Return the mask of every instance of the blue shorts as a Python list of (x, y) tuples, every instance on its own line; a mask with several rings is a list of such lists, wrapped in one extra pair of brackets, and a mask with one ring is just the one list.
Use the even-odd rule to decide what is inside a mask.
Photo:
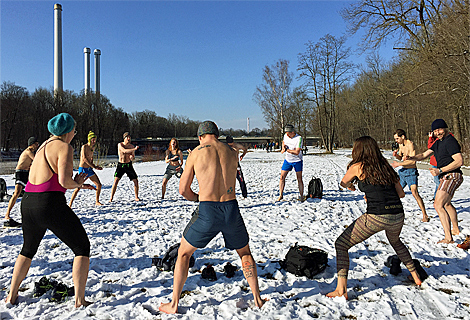
[(296, 173), (297, 172), (301, 172), (303, 168), (303, 160), (301, 161), (291, 163), (286, 160), (284, 160), (281, 170), (284, 171), (291, 171), (293, 167)]
[(183, 232), (183, 236), (188, 243), (197, 248), (203, 248), (221, 231), (224, 238), (226, 248), (231, 249), (240, 249), (246, 246), (250, 240), (236, 200), (231, 200), (224, 202), (202, 201), (194, 212), (190, 221)]
[(94, 170), (90, 167), (86, 168), (82, 167), (79, 167), (78, 172), (79, 174), (84, 173), (86, 173), (86, 178), (88, 178), (94, 175), (95, 175), (95, 174)]
[(413, 184), (414, 185), (418, 186), (418, 176), (419, 174), (417, 169), (415, 168), (401, 168), (398, 172), (400, 179), (400, 183), (403, 189), (407, 184), (410, 188)]

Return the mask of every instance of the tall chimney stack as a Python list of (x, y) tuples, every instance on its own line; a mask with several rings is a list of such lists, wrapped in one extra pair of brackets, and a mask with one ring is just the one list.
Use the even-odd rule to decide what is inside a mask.
[(54, 91), (55, 93), (58, 89), (63, 90), (63, 81), (62, 58), (62, 21), (61, 16), (62, 6), (58, 3), (54, 5)]
[(101, 52), (99, 49), (95, 49), (94, 51), (95, 59), (95, 68), (94, 66), (95, 74), (95, 91), (98, 95), (100, 92), (100, 58)]
[(84, 82), (85, 88), (84, 86), (85, 92), (85, 94), (88, 94), (90, 91), (90, 57), (91, 49), (87, 47), (85, 47), (84, 50)]
[(250, 118), (247, 118), (247, 132), (249, 135), (250, 131)]

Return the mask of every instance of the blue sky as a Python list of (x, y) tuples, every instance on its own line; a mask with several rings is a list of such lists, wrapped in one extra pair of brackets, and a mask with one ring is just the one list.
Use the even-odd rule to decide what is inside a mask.
[[(259, 107), (252, 99), (256, 86), (262, 84), (262, 70), (265, 65), (271, 65), (280, 59), (289, 60), (291, 69), (296, 75), (297, 55), (305, 51), (305, 42), (316, 42), (327, 33), (341, 37), (346, 31), (346, 26), (339, 13), (340, 9), (352, 2), (347, 1), (7, 1), (1, 0), (1, 81), (10, 81), (25, 87), (32, 93), (38, 87), (53, 88), (53, 20), (55, 3), (62, 4), (63, 78), (64, 89), (79, 93), (84, 87), (84, 47), (101, 50), (101, 93), (107, 96), (113, 105), (127, 112), (153, 110), (160, 116), (166, 117), (171, 113), (188, 117), (193, 120), (214, 120), (222, 128), (246, 129), (247, 118), (250, 118), (250, 129), (267, 127)], [(357, 35), (348, 39), (348, 45), (355, 49), (361, 38)], [(385, 47), (380, 53), (387, 61), (395, 53)], [(91, 53), (91, 86), (94, 90), (94, 57)], [(353, 62), (362, 63), (366, 56), (350, 56)]]

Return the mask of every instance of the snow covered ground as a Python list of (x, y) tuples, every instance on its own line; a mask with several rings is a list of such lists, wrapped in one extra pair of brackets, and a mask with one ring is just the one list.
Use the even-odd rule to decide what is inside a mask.
[[(178, 193), (178, 180), (174, 177), (168, 182), (166, 200), (161, 200), (161, 181), (166, 167), (163, 161), (134, 164), (139, 177), (141, 203), (133, 201), (132, 183), (125, 177), (121, 180), (113, 203), (108, 204), (114, 169), (108, 168), (97, 172), (103, 184), (101, 200), (107, 204), (99, 208), (94, 205), (94, 191), (82, 190), (72, 206), (87, 231), (91, 244), (91, 262), (86, 291), (87, 299), (94, 302), (90, 307), (74, 309), (73, 298), (64, 303), (49, 302), (49, 295), (33, 298), (34, 283), (46, 274), (72, 287), (71, 265), (74, 254), (49, 231), (44, 238), (21, 289), (18, 305), (7, 309), (4, 301), (9, 287), (14, 264), (22, 244), (22, 229), (2, 229), (0, 249), (0, 319), (284, 319), (470, 319), (470, 254), (452, 244), (435, 244), (444, 237), (442, 227), (431, 202), (434, 185), (430, 172), (420, 169), (419, 190), (431, 218), (430, 223), (422, 223), (419, 207), (408, 188), (403, 202), (406, 209), (406, 218), (401, 237), (415, 258), (419, 260), (430, 276), (419, 289), (406, 280), (408, 272), (402, 264), (403, 272), (393, 277), (384, 265), (386, 258), (394, 253), (383, 232), (350, 249), (349, 302), (342, 298), (331, 299), (324, 296), (335, 288), (336, 278), (335, 240), (345, 227), (364, 212), (366, 207), (362, 193), (340, 190), (339, 182), (345, 172), (351, 150), (337, 150), (334, 155), (310, 154), (304, 157), (304, 181), (305, 187), (312, 176), (321, 177), (324, 187), (324, 199), (298, 202), (297, 184), (293, 172), (287, 176), (285, 201), (276, 202), (282, 157), (281, 153), (249, 152), (241, 163), (249, 193), (247, 200), (241, 197), (238, 185), (237, 192), (240, 208), (250, 235), (250, 246), (258, 268), (261, 297), (270, 299), (261, 310), (254, 307), (251, 293), (240, 268), (233, 279), (223, 276), (223, 267), (228, 261), (241, 268), (237, 252), (225, 249), (222, 237), (218, 236), (205, 248), (195, 252), (196, 261), (183, 290), (187, 291), (180, 304), (180, 315), (172, 316), (159, 313), (158, 306), (171, 298), (173, 272), (162, 272), (151, 266), (151, 257), (161, 257), (171, 245), (178, 241), (197, 204), (184, 200)], [(327, 269), (312, 280), (287, 273), (277, 263), (296, 242), (329, 252)], [(461, 234), (454, 238), (460, 244), (470, 232), (470, 205), (469, 194), (470, 178), (466, 176), (463, 185), (457, 190), (453, 202), (459, 214)], [(217, 272), (218, 281), (212, 282), (201, 278), (200, 270), (210, 262)], [(12, 175), (2, 176), (8, 183), (9, 194), (14, 193)], [(12, 212), (13, 219), (20, 220), (19, 203)], [(5, 214), (7, 203), (1, 202), (0, 213)], [(71, 190), (65, 196), (70, 199)]]

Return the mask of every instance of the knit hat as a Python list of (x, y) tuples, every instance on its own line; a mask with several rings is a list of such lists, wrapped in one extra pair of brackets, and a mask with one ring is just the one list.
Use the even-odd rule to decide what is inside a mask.
[(70, 114), (66, 113), (61, 113), (49, 120), (48, 125), (48, 129), (50, 133), (56, 136), (60, 136), (70, 132), (74, 129), (75, 123), (74, 119), (73, 118)]
[(28, 147), (32, 145), (37, 142), (37, 138), (33, 136), (29, 138), (28, 141)]
[(447, 124), (446, 123), (443, 119), (437, 119), (433, 121), (432, 126), (432, 131), (436, 130), (437, 129), (444, 128), (448, 128)]
[(226, 142), (228, 143), (232, 143), (234, 140), (232, 136), (226, 136)]
[(219, 131), (217, 126), (214, 122), (210, 121), (205, 121), (199, 125), (197, 134), (199, 135), (197, 136), (201, 136), (205, 134), (213, 134), (217, 136), (219, 136)]
[(294, 127), (293, 125), (289, 124), (285, 126), (285, 132), (295, 132)]
[(95, 133), (93, 131), (89, 131), (88, 138), (87, 137), (88, 141), (88, 142), (92, 141), (90, 140), (97, 137)]

